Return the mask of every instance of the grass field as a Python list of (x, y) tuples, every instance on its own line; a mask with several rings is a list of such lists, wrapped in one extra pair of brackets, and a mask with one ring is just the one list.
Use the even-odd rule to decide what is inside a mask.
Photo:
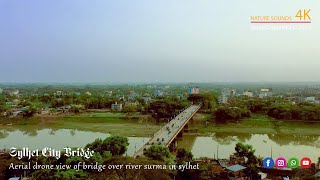
[(206, 114), (200, 114), (200, 113), (196, 115), (194, 122), (190, 125), (190, 129), (200, 134), (206, 135), (218, 132), (232, 133), (233, 132), (237, 133), (268, 134), (292, 134), (315, 135), (320, 135), (320, 123), (315, 123), (296, 121), (283, 121), (275, 120), (263, 115), (255, 114), (250, 118), (240, 120), (240, 122), (236, 122), (223, 124), (216, 124), (211, 121), (207, 125), (206, 122), (210, 115)]

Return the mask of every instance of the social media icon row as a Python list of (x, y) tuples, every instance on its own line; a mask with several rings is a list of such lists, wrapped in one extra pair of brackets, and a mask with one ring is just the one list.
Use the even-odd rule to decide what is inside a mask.
[(303, 158), (299, 161), (297, 158), (293, 157), (288, 160), (288, 161), (284, 158), (281, 157), (276, 159), (275, 161), (271, 158), (268, 157), (263, 160), (263, 167), (268, 168), (272, 168), (274, 166), (281, 169), (282, 168), (288, 167), (294, 169), (292, 168), (296, 168), (300, 165), (303, 168), (310, 168), (312, 161), (308, 158), (307, 157)]

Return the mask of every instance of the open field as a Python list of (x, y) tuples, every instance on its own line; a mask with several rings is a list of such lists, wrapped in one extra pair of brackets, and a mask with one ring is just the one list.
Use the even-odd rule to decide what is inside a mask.
[(195, 119), (189, 127), (192, 131), (202, 135), (208, 135), (216, 132), (235, 133), (240, 133), (263, 134), (292, 134), (315, 135), (320, 135), (320, 123), (315, 123), (296, 121), (281, 121), (272, 119), (266, 116), (256, 114), (249, 118), (240, 120), (240, 122), (236, 122), (223, 124), (216, 124), (211, 121), (206, 124), (206, 120), (210, 118), (208, 114), (204, 114), (198, 113), (194, 119)]

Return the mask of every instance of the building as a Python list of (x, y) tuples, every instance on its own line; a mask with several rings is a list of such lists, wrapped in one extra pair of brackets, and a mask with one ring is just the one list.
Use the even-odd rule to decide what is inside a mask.
[(220, 104), (224, 104), (228, 103), (228, 97), (225, 95), (220, 95), (218, 98), (218, 103)]
[(305, 102), (315, 102), (316, 100), (316, 98), (314, 97), (306, 97), (305, 100)]
[(237, 91), (234, 89), (233, 88), (230, 92), (231, 97), (232, 96), (236, 96), (237, 95)]
[(57, 91), (53, 94), (59, 96), (66, 95), (61, 91)]
[(253, 97), (253, 92), (251, 91), (245, 91), (245, 93), (244, 91), (242, 95), (245, 96), (249, 97)]
[(163, 96), (163, 92), (159, 90), (155, 90), (154, 93), (155, 96)]
[(124, 101), (125, 100), (125, 96), (123, 95), (118, 95), (116, 96), (119, 100), (123, 100)]
[(3, 90), (4, 89), (0, 88), (0, 94), (2, 94)]
[(144, 101), (144, 103), (150, 103), (152, 100), (151, 96), (147, 94), (148, 95), (144, 95), (142, 98)]
[(18, 96), (19, 94), (19, 90), (11, 90), (13, 91), (9, 91), (8, 94), (11, 96)]
[(260, 89), (259, 96), (258, 94), (259, 98), (271, 97), (273, 95), (272, 90), (272, 88), (263, 88), (265, 89)]
[(122, 104), (118, 104), (116, 101), (115, 103), (111, 105), (111, 110), (114, 111), (122, 111), (123, 107)]
[(218, 98), (218, 103), (221, 104), (226, 104), (228, 101), (228, 99), (231, 95), (232, 97), (232, 91), (229, 89), (226, 88), (222, 90), (221, 93), (221, 94)]
[(106, 95), (108, 96), (112, 96), (113, 92), (114, 91), (106, 91)]
[(188, 93), (191, 94), (199, 94), (200, 92), (200, 91), (199, 87), (191, 87), (190, 89), (189, 87)]
[(140, 97), (140, 95), (139, 94), (134, 92), (130, 92), (129, 96), (128, 94), (128, 99), (129, 101), (133, 101)]

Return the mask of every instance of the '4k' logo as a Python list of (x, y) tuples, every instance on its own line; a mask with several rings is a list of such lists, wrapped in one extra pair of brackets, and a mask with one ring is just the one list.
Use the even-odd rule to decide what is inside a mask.
[(304, 19), (302, 20), (311, 20), (311, 17), (309, 15), (310, 9), (308, 10), (304, 9), (303, 11), (301, 10), (298, 11), (295, 17), (299, 18), (300, 20)]

